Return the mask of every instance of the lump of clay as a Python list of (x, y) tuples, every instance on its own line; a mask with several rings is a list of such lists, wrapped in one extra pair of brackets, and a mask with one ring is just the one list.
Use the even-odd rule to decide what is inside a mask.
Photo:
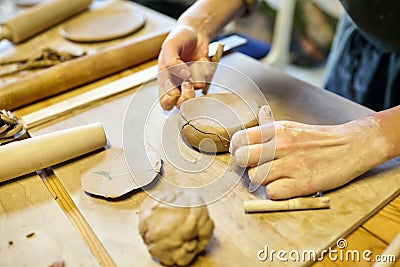
[(236, 131), (251, 127), (258, 125), (257, 117), (258, 107), (257, 103), (251, 99), (244, 99), (233, 93), (219, 93), (206, 95), (188, 100), (181, 104), (180, 109), (180, 113), (179, 126), (181, 130), (181, 135), (187, 143), (201, 151), (210, 153), (221, 152), (227, 152), (229, 148), (230, 139)]
[(212, 236), (214, 225), (210, 217), (206, 206), (190, 207), (196, 203), (199, 203), (199, 196), (192, 193), (181, 191), (176, 193), (167, 192), (163, 192), (157, 195), (158, 201), (150, 197), (145, 200), (140, 208), (139, 219), (139, 230), (142, 237), (147, 246), (152, 257), (157, 259), (163, 264), (169, 266), (186, 266), (191, 263), (198, 254), (204, 250)]

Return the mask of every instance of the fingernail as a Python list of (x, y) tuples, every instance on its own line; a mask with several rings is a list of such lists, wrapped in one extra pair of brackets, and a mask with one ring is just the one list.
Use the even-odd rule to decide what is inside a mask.
[(259, 189), (261, 185), (255, 184), (251, 182), (250, 183), (248, 189), (249, 192), (252, 193), (253, 193)]
[(179, 73), (180, 77), (185, 80), (186, 80), (190, 79), (191, 75), (190, 71), (188, 69), (184, 68), (185, 69), (181, 69)]
[(272, 113), (270, 107), (267, 105), (265, 105), (261, 107), (258, 113), (258, 120), (260, 125), (266, 124), (272, 122), (273, 120)]
[(248, 152), (247, 147), (240, 147), (235, 153), (235, 158), (237, 165), (243, 168), (245, 168), (247, 166), (248, 160)]
[(182, 83), (182, 90), (191, 90), (192, 88), (192, 84), (190, 82), (186, 81)]
[(265, 105), (264, 104), (263, 109), (265, 113), (265, 115), (271, 116), (272, 115), (271, 110), (269, 106), (270, 105)]

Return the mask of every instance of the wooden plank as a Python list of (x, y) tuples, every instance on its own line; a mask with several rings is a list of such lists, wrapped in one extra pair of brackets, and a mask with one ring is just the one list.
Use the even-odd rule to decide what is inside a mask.
[(0, 184), (0, 266), (48, 266), (54, 262), (63, 260), (67, 266), (98, 266), (98, 264), (83, 240), (59, 207), (54, 199), (43, 184), (39, 176), (35, 175), (28, 175), (21, 178)]
[(387, 205), (378, 213), (369, 220), (361, 226), (371, 233), (380, 238), (387, 243), (390, 243), (400, 231), (400, 197), (398, 197), (392, 201)]
[(344, 239), (347, 244), (345, 248), (339, 248), (333, 245), (331, 254), (327, 253), (323, 261), (315, 263), (313, 266), (317, 267), (322, 266), (341, 266), (345, 267), (347, 266), (351, 267), (356, 266), (370, 266), (374, 263), (376, 259), (384, 250), (387, 244), (373, 236), (368, 232), (364, 230), (360, 230), (353, 233)]
[[(244, 214), (243, 209), (243, 200), (256, 199), (255, 195), (249, 193), (245, 182), (240, 182), (226, 196), (209, 205), (210, 213), (216, 225), (214, 237), (205, 254), (199, 258), (195, 265), (200, 266), (248, 265), (257, 266), (280, 265), (282, 262), (263, 262), (257, 259), (257, 253), (266, 247), (276, 250), (315, 250), (317, 253), (330, 246), (335, 244), (338, 239), (349, 234), (400, 192), (399, 160), (393, 160), (358, 179), (348, 185), (327, 194), (331, 201), (331, 208), (327, 210), (288, 212), (261, 214)], [(117, 201), (109, 201), (88, 196), (82, 191), (79, 180), (80, 174), (87, 167), (90, 157), (57, 166), (54, 171), (60, 179), (76, 204), (117, 265), (156, 266), (149, 255), (139, 235), (137, 228), (137, 211), (145, 195), (144, 191), (135, 192)], [(267, 97), (276, 118), (296, 120), (302, 122), (331, 124), (344, 122), (373, 112), (337, 96), (294, 79), (271, 69), (266, 69), (258, 63), (240, 54), (233, 54), (221, 59), (223, 63), (238, 69), (246, 74), (257, 83)], [(35, 135), (64, 128), (98, 121), (103, 124), (112, 147), (122, 147), (122, 130), (125, 111), (132, 97), (133, 90), (121, 95), (116, 96), (90, 109), (75, 112), (50, 125), (31, 130), (31, 134)], [(180, 173), (164, 160), (164, 177), (177, 180), (194, 179), (201, 180), (202, 175), (189, 175)], [(208, 177), (216, 177), (230, 160), (229, 155), (218, 155), (215, 162), (206, 172)], [(147, 97), (141, 105), (152, 105), (157, 98), (157, 87), (154, 82), (145, 87)], [(167, 115), (156, 104), (153, 114), (161, 124)], [(218, 79), (218, 68), (215, 78)], [(306, 262), (295, 262), (301, 265)]]

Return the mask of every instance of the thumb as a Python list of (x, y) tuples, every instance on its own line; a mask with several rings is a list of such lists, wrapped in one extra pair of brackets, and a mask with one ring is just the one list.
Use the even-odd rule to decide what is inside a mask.
[(265, 105), (261, 107), (258, 113), (259, 126), (260, 125), (261, 125), (273, 122), (273, 118), (271, 109), (270, 109), (269, 105)]

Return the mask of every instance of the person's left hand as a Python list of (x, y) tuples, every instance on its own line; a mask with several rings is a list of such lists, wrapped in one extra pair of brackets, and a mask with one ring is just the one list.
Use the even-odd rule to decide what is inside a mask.
[(249, 167), (248, 173), (252, 183), (259, 185), (266, 185), (267, 196), (271, 199), (284, 199), (292, 197), (308, 195), (338, 187), (346, 183), (377, 165), (387, 160), (386, 155), (388, 144), (381, 136), (379, 132), (379, 123), (372, 118), (363, 118), (345, 124), (324, 126), (318, 125), (309, 125), (291, 121), (282, 121), (272, 122), (267, 108), (261, 108), (259, 115), (260, 126), (251, 128), (237, 132), (232, 136), (230, 151), (240, 167)]

